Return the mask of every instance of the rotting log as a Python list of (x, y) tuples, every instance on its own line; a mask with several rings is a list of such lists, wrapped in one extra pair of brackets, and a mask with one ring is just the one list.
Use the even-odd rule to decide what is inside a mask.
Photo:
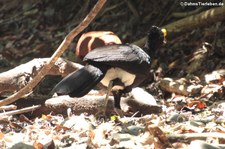
[[(50, 58), (41, 58), (37, 59), (34, 59), (24, 64), (22, 64), (12, 69), (7, 71), (0, 74), (0, 95), (6, 93), (12, 93), (19, 90), (28, 84), (40, 70), (46, 64), (49, 59)], [(55, 63), (52, 68), (48, 71), (47, 75), (60, 75), (64, 77), (65, 76), (74, 71), (83, 67), (82, 65), (65, 60), (61, 58), (59, 58)]]

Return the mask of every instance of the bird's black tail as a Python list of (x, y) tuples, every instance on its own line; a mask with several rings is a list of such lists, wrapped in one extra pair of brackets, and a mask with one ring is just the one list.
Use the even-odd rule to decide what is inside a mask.
[(72, 97), (81, 97), (85, 95), (99, 83), (104, 76), (105, 74), (98, 68), (91, 65), (87, 65), (82, 68), (72, 73), (67, 76), (61, 81), (57, 84), (53, 90), (53, 92), (57, 93), (59, 95), (68, 95)]

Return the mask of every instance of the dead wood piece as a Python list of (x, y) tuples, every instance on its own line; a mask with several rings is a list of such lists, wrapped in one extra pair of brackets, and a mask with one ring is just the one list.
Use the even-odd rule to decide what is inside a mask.
[(4, 106), (0, 107), (1, 112), (2, 110), (6, 111), (9, 110), (13, 110), (17, 109), (17, 106), (13, 105), (6, 105), (8, 106)]
[[(163, 29), (164, 27), (167, 31), (167, 39), (171, 39), (176, 36), (182, 33), (184, 33), (195, 29), (199, 27), (202, 27), (207, 26), (210, 24), (221, 21), (225, 19), (225, 14), (224, 16), (225, 11), (225, 7), (216, 7), (218, 8), (213, 8), (202, 12), (198, 14), (187, 17), (162, 27)], [(142, 38), (142, 39), (136, 41), (133, 43), (139, 46), (144, 46), (146, 38)]]
[(218, 8), (213, 8), (202, 12), (198, 14), (194, 15), (191, 16), (177, 21), (168, 25), (164, 26), (164, 28), (166, 28), (168, 32), (168, 37), (172, 37), (181, 33), (190, 31), (196, 28), (200, 27), (207, 26), (210, 24), (220, 21), (224, 20), (225, 16), (224, 15), (225, 11), (225, 7), (216, 7)]
[(0, 117), (5, 116), (9, 116), (19, 114), (33, 111), (41, 107), (41, 105), (35, 105), (37, 106), (27, 107), (25, 108), (12, 111), (0, 113)]
[(43, 78), (48, 72), (57, 60), (69, 46), (72, 41), (74, 38), (75, 37), (89, 25), (96, 16), (103, 6), (105, 4), (106, 0), (98, 0), (98, 1), (94, 7), (83, 21), (67, 35), (63, 41), (59, 46), (55, 52), (51, 57), (47, 63), (38, 73), (31, 82), (19, 91), (16, 93), (5, 99), (0, 101), (0, 106), (6, 105), (11, 103), (19, 99), (19, 98), (32, 91), (32, 90)]
[(161, 80), (160, 79), (160, 84), (159, 84), (162, 90), (169, 91), (167, 92), (175, 93), (187, 96), (188, 95), (187, 86), (183, 84), (179, 84), (181, 83), (175, 81), (171, 78), (165, 78)]
[(195, 94), (200, 93), (200, 92), (203, 87), (202, 85), (193, 85), (187, 86), (189, 85), (179, 83), (179, 82), (174, 80), (171, 78), (165, 78), (161, 80), (160, 79), (160, 84), (159, 84), (162, 90), (172, 93), (174, 93), (186, 96), (190, 95), (194, 95)]
[[(51, 108), (53, 112), (58, 113), (66, 114), (67, 108), (71, 108), (73, 113), (76, 114), (86, 113), (91, 114), (96, 114), (98, 111), (100, 107), (104, 106), (104, 103), (105, 95), (101, 96), (95, 95), (88, 95), (78, 98), (72, 98), (68, 96), (59, 96), (46, 100), (45, 105), (46, 107)], [(122, 110), (127, 113), (124, 115), (130, 116), (132, 115), (127, 112), (134, 112), (139, 111), (140, 114), (146, 114), (159, 113), (163, 110), (160, 106), (156, 105), (143, 104), (133, 98), (122, 98), (121, 101), (121, 106)], [(114, 100), (112, 96), (109, 96), (109, 101), (106, 110), (106, 114), (116, 113), (114, 111)]]
[[(52, 109), (53, 112), (56, 113), (66, 114), (67, 109), (70, 108), (72, 109), (72, 113), (77, 114), (86, 113), (91, 114), (95, 114), (97, 113), (99, 108), (105, 104), (103, 104), (104, 102), (105, 96), (97, 96), (88, 95), (78, 98), (72, 98), (68, 96), (59, 96), (48, 99), (45, 103), (45, 106), (51, 109)], [(106, 110), (106, 114), (112, 113), (113, 111), (113, 96), (112, 98), (110, 95), (109, 100)]]
[(222, 133), (212, 132), (208, 132), (210, 133), (194, 133), (178, 134), (168, 134), (167, 137), (169, 140), (186, 140), (201, 139), (201, 140), (204, 139), (209, 138), (207, 137), (212, 138), (212, 137), (214, 138), (225, 139), (225, 135)]
[[(40, 58), (38, 59), (34, 59), (24, 64), (18, 66), (8, 71), (4, 72), (0, 74), (0, 94), (6, 93), (12, 93), (19, 90), (25, 86), (33, 80), (33, 79), (41, 69), (49, 60), (49, 58)], [(58, 75), (65, 76), (74, 71), (83, 67), (82, 65), (68, 61), (65, 60), (61, 58), (59, 58), (52, 67), (47, 74), (50, 75)]]

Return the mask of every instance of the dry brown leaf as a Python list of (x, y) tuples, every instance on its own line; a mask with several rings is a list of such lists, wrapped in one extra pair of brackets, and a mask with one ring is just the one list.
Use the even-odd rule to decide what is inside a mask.
[(0, 133), (0, 139), (3, 139), (4, 137), (4, 135), (1, 131)]
[(155, 148), (161, 149), (165, 149), (164, 148), (169, 146), (170, 144), (168, 139), (163, 131), (158, 127), (153, 125), (149, 125), (147, 128), (150, 133), (154, 136), (154, 142)]
[(37, 149), (43, 149), (44, 147), (44, 145), (39, 142), (34, 142), (33, 145), (34, 148)]
[(63, 130), (64, 131), (72, 130), (70, 128), (57, 124), (56, 125), (56, 126), (54, 130), (59, 131)]

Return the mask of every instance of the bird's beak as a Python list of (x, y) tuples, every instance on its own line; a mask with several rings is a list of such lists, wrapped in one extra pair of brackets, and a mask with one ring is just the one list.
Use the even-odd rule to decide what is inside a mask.
[(163, 32), (164, 39), (163, 43), (166, 44), (167, 40), (166, 41), (167, 31), (164, 27), (163, 29), (160, 30)]

